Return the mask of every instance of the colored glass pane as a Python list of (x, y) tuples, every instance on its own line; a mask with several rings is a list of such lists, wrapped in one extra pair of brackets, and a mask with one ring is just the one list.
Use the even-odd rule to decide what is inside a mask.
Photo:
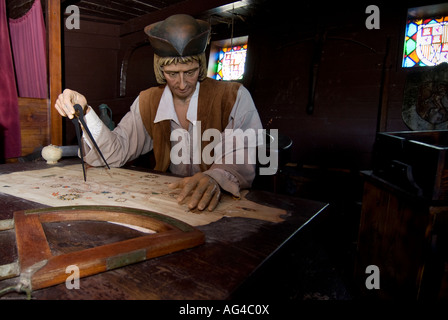
[(242, 80), (244, 73), (245, 65), (247, 49), (247, 43), (246, 45), (221, 48), (220, 52), (218, 54), (218, 60), (216, 64), (215, 73), (214, 78), (218, 80)]
[(407, 55), (408, 55), (415, 51), (416, 45), (415, 41), (414, 41), (411, 39), (410, 39), (406, 41), (405, 51)]
[(414, 35), (417, 31), (418, 30), (418, 26), (414, 23), (410, 23), (407, 28), (407, 33), (406, 33), (408, 37), (410, 37)]
[(403, 56), (403, 67), (424, 66), (434, 66), (444, 62), (448, 62), (448, 16), (444, 16), (436, 19), (425, 19), (409, 20), (406, 27), (404, 51)]

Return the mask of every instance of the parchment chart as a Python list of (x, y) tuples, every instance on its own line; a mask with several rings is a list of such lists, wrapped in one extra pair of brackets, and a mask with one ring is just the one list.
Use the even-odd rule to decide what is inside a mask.
[(180, 178), (118, 168), (109, 169), (92, 167), (87, 170), (87, 181), (84, 182), (81, 164), (61, 167), (50, 167), (46, 169), (11, 173), (0, 175), (0, 192), (50, 206), (102, 205), (127, 207), (153, 211), (173, 217), (194, 226), (204, 225), (218, 220), (224, 216), (235, 217), (245, 217), (274, 222), (284, 221), (280, 216), (286, 214), (285, 210), (260, 205), (244, 198), (246, 191), (241, 199), (235, 199), (227, 194), (223, 196), (219, 205), (213, 212), (190, 211), (186, 205), (179, 205), (176, 200), (176, 195), (181, 191), (172, 189), (167, 186)]

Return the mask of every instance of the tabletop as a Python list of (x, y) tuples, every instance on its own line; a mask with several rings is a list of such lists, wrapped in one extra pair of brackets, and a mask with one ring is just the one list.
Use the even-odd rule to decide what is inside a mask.
[[(195, 227), (205, 234), (205, 243), (198, 246), (80, 279), (80, 289), (69, 289), (65, 283), (33, 291), (32, 299), (51, 300), (55, 299), (72, 300), (222, 300), (231, 298), (233, 293), (265, 262), (291, 238), (317, 216), (325, 210), (328, 204), (300, 198), (281, 195), (263, 191), (251, 190), (247, 195), (248, 200), (267, 206), (284, 209), (286, 213), (281, 222), (272, 222), (250, 218), (236, 217), (224, 217), (215, 222)], [(86, 242), (90, 240), (99, 245), (106, 241), (117, 241), (135, 236), (133, 230), (124, 231), (118, 226), (108, 224), (101, 226), (101, 235), (97, 235), (98, 227), (95, 223), (78, 221), (71, 223), (69, 235), (64, 228), (63, 223), (54, 223), (44, 229), (48, 239), (58, 239), (70, 236), (71, 238), (63, 240), (56, 240), (55, 251), (63, 253), (67, 245), (81, 249), (86, 246)], [(11, 219), (15, 211), (44, 208), (45, 205), (0, 192), (0, 201), (2, 205), (0, 220)], [(14, 229), (0, 232), (0, 265), (9, 264), (18, 259)], [(0, 174), (42, 169), (48, 166), (43, 160), (24, 163), (17, 163), (0, 165)], [(18, 278), (13, 278), (0, 281), (0, 289), (14, 285)], [(58, 166), (73, 164), (73, 160), (68, 159), (60, 162)], [(7, 296), (20, 298), (19, 294), (13, 293)], [(146, 171), (147, 169), (129, 167), (133, 170)]]

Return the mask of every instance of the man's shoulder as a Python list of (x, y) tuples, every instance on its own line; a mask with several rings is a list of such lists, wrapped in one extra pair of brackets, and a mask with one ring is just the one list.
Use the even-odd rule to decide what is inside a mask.
[(139, 108), (141, 115), (146, 117), (147, 113), (155, 115), (157, 109), (161, 98), (164, 91), (165, 85), (158, 86), (152, 87), (151, 88), (141, 91), (138, 97)]

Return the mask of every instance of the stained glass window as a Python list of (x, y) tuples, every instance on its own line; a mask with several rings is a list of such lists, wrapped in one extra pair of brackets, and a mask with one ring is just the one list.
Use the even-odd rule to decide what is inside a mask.
[(448, 62), (448, 16), (432, 19), (420, 19), (408, 20), (406, 27), (403, 61), (402, 67), (434, 66), (444, 62)]
[(227, 47), (221, 48), (217, 55), (217, 59), (216, 63), (213, 77), (217, 80), (239, 80), (243, 79), (244, 72), (245, 68), (246, 55), (247, 51), (247, 44), (243, 44), (245, 45), (240, 45), (231, 47)]

